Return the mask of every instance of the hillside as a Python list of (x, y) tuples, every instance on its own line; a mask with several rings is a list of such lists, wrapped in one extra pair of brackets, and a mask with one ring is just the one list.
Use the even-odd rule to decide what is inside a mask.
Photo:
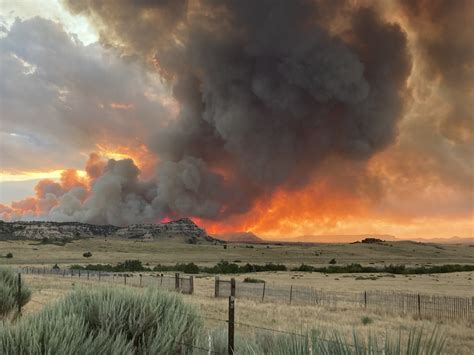
[(220, 234), (216, 235), (217, 238), (221, 240), (233, 243), (262, 243), (267, 242), (251, 232), (236, 232), (234, 233), (228, 233)]
[(32, 221), (6, 222), (0, 221), (0, 240), (21, 240), (62, 241), (98, 237), (116, 237), (128, 239), (145, 240), (150, 240), (175, 238), (190, 244), (196, 244), (204, 242), (212, 243), (221, 241), (209, 236), (204, 229), (198, 227), (192, 220), (186, 218), (165, 223), (157, 224), (133, 224), (125, 227), (121, 227), (110, 225), (97, 225), (75, 222), (52, 222)]
[(290, 242), (295, 242), (318, 243), (351, 243), (355, 242), (360, 241), (367, 238), (373, 238), (380, 239), (386, 241), (395, 241), (398, 239), (392, 235), (378, 234), (360, 234), (358, 235), (306, 235), (290, 238), (280, 239), (281, 241)]

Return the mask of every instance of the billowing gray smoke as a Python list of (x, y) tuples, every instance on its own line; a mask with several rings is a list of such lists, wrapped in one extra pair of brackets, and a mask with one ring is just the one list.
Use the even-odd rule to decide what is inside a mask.
[(99, 2), (91, 0), (78, 2), (70, 0), (68, 5), (72, 12), (87, 15), (98, 27), (103, 42), (120, 48), (160, 73), (166, 80), (180, 106), (179, 117), (151, 138), (149, 145), (160, 157), (156, 178), (146, 183), (138, 181), (138, 172), (131, 161), (109, 162), (102, 176), (95, 181), (92, 194), (82, 205), (72, 192), (63, 196), (61, 205), (53, 211), (56, 219), (76, 219), (96, 222), (121, 224), (140, 221), (153, 221), (165, 216), (193, 216), (215, 219), (247, 211), (256, 198), (270, 195), (277, 187), (296, 188), (306, 185), (323, 161), (333, 157), (364, 161), (391, 143), (396, 135), (396, 125), (402, 109), (401, 93), (410, 70), (405, 37), (399, 26), (384, 22), (375, 9), (352, 6), (343, 1), (236, 1), (139, 1)]

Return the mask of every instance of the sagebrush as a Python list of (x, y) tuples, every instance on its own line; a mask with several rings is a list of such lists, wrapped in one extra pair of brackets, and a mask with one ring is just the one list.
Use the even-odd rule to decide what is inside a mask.
[(196, 340), (201, 327), (200, 321), (194, 308), (184, 303), (179, 295), (168, 293), (154, 289), (148, 289), (143, 292), (122, 288), (104, 288), (96, 290), (77, 289), (56, 304), (48, 305), (39, 313), (25, 317), (14, 324), (6, 324), (0, 327), (0, 353), (9, 354), (141, 354), (182, 354), (190, 352), (190, 347)]
[(21, 287), (21, 291), (19, 295), (18, 290), (18, 275), (10, 268), (0, 267), (0, 319), (4, 319), (10, 316), (14, 311), (18, 309), (18, 301), (22, 307), (30, 300), (31, 296), (31, 291), (27, 286), (22, 280)]

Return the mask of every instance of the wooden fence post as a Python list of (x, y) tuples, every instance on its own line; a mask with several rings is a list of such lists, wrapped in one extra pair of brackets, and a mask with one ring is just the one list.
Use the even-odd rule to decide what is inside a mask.
[(419, 316), (421, 319), (421, 299), (420, 294), (417, 295), (418, 311)]
[(22, 307), (21, 302), (21, 273), (18, 273), (18, 292), (17, 296), (18, 312), (20, 316), (21, 314)]
[(87, 270), (87, 280), (89, 280), (89, 270)]
[(231, 282), (230, 295), (234, 297), (236, 296), (236, 286), (235, 279), (233, 278), (231, 278)]
[(215, 298), (218, 298), (219, 296), (219, 276), (215, 276)]
[(122, 275), (124, 276), (124, 285), (126, 285), (126, 276), (127, 278), (126, 274)]
[(264, 302), (265, 292), (266, 286), (266, 282), (263, 283), (262, 298), (262, 302)]
[(180, 286), (179, 283), (180, 283), (179, 280), (180, 282), (179, 277), (179, 273), (175, 273), (175, 290), (178, 291), (179, 291)]
[(193, 294), (194, 292), (194, 276), (191, 275), (190, 278), (190, 287), (189, 294)]
[(78, 276), (80, 279), (81, 275), (81, 271), (79, 268)]
[(291, 284), (290, 289), (290, 304), (291, 306), (292, 300), (293, 287)]
[(233, 355), (234, 353), (234, 335), (235, 323), (234, 325), (235, 319), (235, 297), (231, 295), (229, 298), (228, 319), (228, 353), (229, 355)]
[(139, 279), (140, 277), (139, 283), (139, 287), (142, 287), (142, 274), (139, 274)]
[(101, 273), (99, 270), (98, 275), (98, 279), (100, 283), (101, 280)]
[(364, 291), (364, 308), (367, 308), (367, 291)]

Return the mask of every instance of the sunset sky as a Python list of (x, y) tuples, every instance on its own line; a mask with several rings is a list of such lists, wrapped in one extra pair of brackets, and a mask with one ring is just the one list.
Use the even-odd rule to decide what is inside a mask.
[(50, 220), (122, 225), (191, 217), (211, 233), (250, 231), (264, 237), (388, 233), (399, 237), (474, 237), (474, 17), (474, 0), (343, 1), (229, 1), (195, 0), (183, 1), (3, 0), (0, 5), (0, 220)]

